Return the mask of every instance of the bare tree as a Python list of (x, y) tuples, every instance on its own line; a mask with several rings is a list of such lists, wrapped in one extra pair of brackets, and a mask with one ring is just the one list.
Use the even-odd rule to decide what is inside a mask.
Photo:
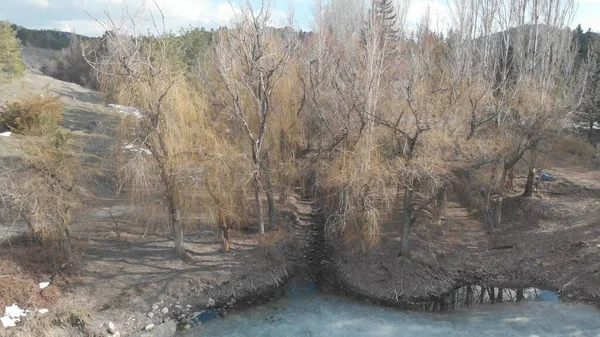
[[(217, 65), (220, 76), (225, 86), (228, 97), (225, 103), (231, 115), (237, 123), (249, 146), (251, 163), (253, 168), (252, 179), (260, 235), (265, 233), (261, 195), (261, 191), (266, 191), (269, 202), (269, 219), (272, 224), (275, 220), (275, 206), (269, 172), (269, 162), (266, 150), (267, 133), (272, 112), (272, 94), (286, 72), (287, 65), (298, 46), (297, 35), (291, 28), (277, 30), (270, 27), (273, 9), (270, 2), (262, 0), (260, 9), (254, 9), (249, 0), (241, 4), (231, 28), (219, 30), (217, 34), (216, 53)], [(289, 27), (293, 26), (293, 16), (289, 15)]]

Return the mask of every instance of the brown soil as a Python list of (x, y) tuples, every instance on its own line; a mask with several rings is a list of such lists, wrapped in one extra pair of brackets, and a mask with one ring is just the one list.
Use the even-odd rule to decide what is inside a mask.
[[(15, 303), (29, 309), (47, 308), (56, 313), (79, 313), (85, 329), (79, 329), (78, 335), (102, 336), (106, 329), (102, 324), (110, 321), (114, 323), (123, 336), (139, 331), (149, 323), (160, 324), (167, 318), (180, 319), (182, 315), (205, 309), (210, 297), (215, 299), (217, 309), (233, 298), (237, 300), (236, 307), (259, 302), (274, 296), (272, 290), (281, 287), (304, 263), (303, 257), (308, 249), (310, 224), (302, 214), (310, 214), (311, 206), (303, 202), (294, 202), (281, 209), (278, 228), (266, 234), (266, 245), (260, 245), (256, 235), (231, 230), (231, 254), (222, 254), (220, 237), (212, 230), (200, 226), (188, 232), (185, 245), (192, 260), (185, 262), (173, 255), (173, 244), (168, 234), (148, 234), (143, 226), (129, 225), (117, 233), (112, 217), (107, 213), (101, 217), (102, 209), (91, 210), (86, 220), (79, 222), (73, 230), (73, 236), (79, 244), (86, 245), (75, 275), (60, 273), (56, 277), (48, 275), (54, 270), (47, 261), (40, 261), (41, 270), (33, 267), (30, 259), (18, 258), (22, 253), (37, 254), (36, 248), (13, 242), (13, 248), (4, 246), (0, 255), (0, 274), (10, 276), (0, 279), (0, 302)], [(9, 330), (15, 336), (27, 336), (30, 328), (26, 325)], [(54, 279), (50, 287), (40, 291), (37, 283), (50, 278)], [(160, 306), (151, 319), (147, 315), (155, 303)], [(123, 213), (114, 219), (125, 224), (128, 215)], [(159, 310), (168, 307), (170, 312), (164, 316)], [(19, 289), (18, 294), (10, 289)]]
[(398, 257), (401, 225), (386, 224), (380, 247), (365, 254), (352, 254), (353, 249), (332, 237), (336, 285), (342, 287), (343, 292), (394, 306), (413, 307), (417, 303), (433, 299), (461, 286), (472, 284), (509, 288), (536, 287), (560, 292), (563, 299), (598, 303), (600, 298), (600, 174), (598, 163), (583, 164), (575, 159), (571, 161), (563, 159), (559, 162), (548, 160), (554, 169), (544, 169), (553, 175), (554, 181), (541, 183), (538, 193), (533, 198), (523, 198), (517, 195), (523, 189), (524, 177), (517, 179), (514, 195), (504, 200), (501, 226), (490, 235), (480, 219), (457, 201), (450, 198), (441, 227), (432, 227), (423, 218), (412, 234), (414, 249), (412, 258)]

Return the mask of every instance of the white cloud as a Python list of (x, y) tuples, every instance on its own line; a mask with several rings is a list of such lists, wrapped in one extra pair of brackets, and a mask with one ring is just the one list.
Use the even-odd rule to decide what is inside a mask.
[(409, 25), (418, 25), (428, 12), (429, 16), (429, 20), (430, 28), (434, 30), (443, 30), (449, 28), (451, 23), (447, 5), (444, 3), (438, 2), (434, 0), (418, 0), (411, 3), (407, 13), (407, 21)]
[(30, 3), (36, 6), (45, 8), (50, 6), (48, 5), (50, 5), (48, 0), (26, 0)]
[(89, 36), (98, 36), (104, 34), (104, 28), (95, 21), (91, 20), (76, 20), (54, 21), (52, 26), (43, 28), (50, 29), (57, 29), (61, 31), (68, 32), (73, 32), (84, 35)]
[(215, 2), (208, 0), (167, 0), (159, 4), (167, 21), (179, 24), (183, 22), (192, 24), (209, 25), (213, 24), (218, 26), (225, 25), (233, 18), (234, 12), (229, 3), (225, 2)]

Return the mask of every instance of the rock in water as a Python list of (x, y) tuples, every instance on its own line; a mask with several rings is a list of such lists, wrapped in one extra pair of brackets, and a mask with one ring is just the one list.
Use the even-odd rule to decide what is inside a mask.
[(191, 314), (187, 320), (187, 324), (188, 323), (192, 325), (197, 325), (200, 323), (204, 323), (209, 321), (217, 317), (218, 313), (214, 310), (202, 310), (202, 311)]

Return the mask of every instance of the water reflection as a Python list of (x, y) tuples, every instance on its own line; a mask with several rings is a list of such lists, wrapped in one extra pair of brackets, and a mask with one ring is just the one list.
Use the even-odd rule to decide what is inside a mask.
[(551, 291), (543, 290), (535, 288), (518, 289), (514, 289), (491, 287), (484, 287), (477, 285), (469, 285), (455, 290), (434, 300), (420, 303), (413, 303), (411, 306), (415, 309), (421, 309), (427, 311), (440, 311), (470, 307), (485, 304), (491, 304), (509, 302), (536, 301), (558, 302), (559, 298), (558, 294)]
[(365, 336), (430, 336), (434, 337), (483, 336), (497, 336), (501, 337), (532, 336), (556, 337), (561, 336), (600, 336), (600, 312), (591, 306), (555, 302), (533, 301), (545, 297), (545, 292), (533, 289), (524, 289), (518, 293), (522, 303), (504, 303), (510, 299), (517, 300), (517, 291), (511, 292), (504, 289), (500, 292), (496, 287), (493, 292), (493, 297), (497, 304), (499, 296), (503, 303), (494, 305), (482, 305), (475, 308), (463, 309), (466, 305), (467, 291), (471, 302), (479, 303), (481, 297), (491, 300), (490, 291), (486, 288), (472, 286), (469, 291), (467, 287), (456, 293), (453, 303), (460, 310), (432, 313), (405, 311), (362, 303), (344, 298), (317, 293), (303, 296), (295, 296), (243, 311), (233, 313), (225, 318), (210, 322), (203, 326), (184, 332), (180, 337), (225, 336), (233, 337), (252, 336), (292, 336), (360, 337)]

